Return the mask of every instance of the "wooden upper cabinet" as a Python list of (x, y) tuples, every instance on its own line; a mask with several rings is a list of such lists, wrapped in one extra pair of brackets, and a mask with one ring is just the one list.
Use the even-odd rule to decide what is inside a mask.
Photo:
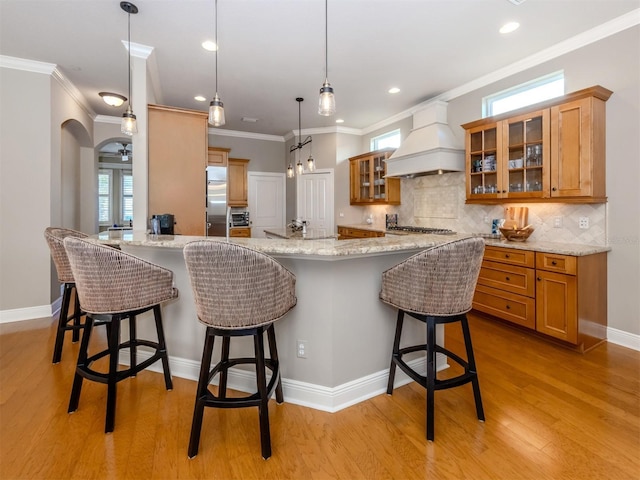
[(228, 206), (233, 207), (248, 207), (248, 181), (247, 177), (249, 159), (228, 158), (227, 197)]
[(209, 147), (208, 150), (208, 157), (207, 166), (219, 166), (226, 167), (228, 163), (228, 157), (230, 150), (229, 148)]
[(594, 96), (581, 99), (556, 106), (551, 108), (551, 198), (574, 197), (590, 197), (606, 201), (605, 178), (605, 101)]
[(507, 201), (558, 201), (574, 203), (606, 203), (605, 174), (605, 103), (613, 92), (599, 86), (595, 86), (526, 108), (505, 114), (468, 123), (462, 126), (466, 132), (466, 185), (467, 203), (501, 203)]
[(148, 197), (149, 215), (166, 213), (174, 215), (176, 223), (174, 229), (175, 234), (188, 235), (205, 235), (206, 199), (206, 169), (208, 152), (207, 125), (207, 113), (157, 105), (148, 105)]
[(386, 178), (386, 164), (385, 160), (394, 152), (394, 149), (385, 149), (367, 153), (350, 158), (350, 205), (388, 204), (399, 205), (401, 202), (400, 178)]

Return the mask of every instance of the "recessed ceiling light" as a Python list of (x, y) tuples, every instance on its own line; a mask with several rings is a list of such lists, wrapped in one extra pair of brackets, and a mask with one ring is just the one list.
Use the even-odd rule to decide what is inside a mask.
[(241, 117), (242, 122), (255, 123), (259, 120), (257, 118), (247, 117)]
[(201, 102), (207, 101), (206, 100), (206, 98), (204, 96), (198, 95), (194, 97), (195, 100)]
[(344, 123), (344, 119), (336, 119), (336, 121), (334, 122), (339, 123)]
[(499, 29), (500, 34), (505, 34), (510, 33), (518, 29), (520, 25), (518, 22), (509, 22), (505, 24)]
[(210, 40), (208, 40), (204, 42), (203, 41), (202, 46), (203, 48), (208, 51), (217, 51), (218, 47), (217, 47), (216, 43)]
[(100, 92), (99, 95), (103, 100), (106, 104), (114, 107), (118, 107), (122, 105), (127, 99), (123, 96), (115, 93), (107, 92)]
[(400, 91), (401, 90), (397, 87), (393, 87), (388, 90), (388, 93), (393, 94), (399, 93)]

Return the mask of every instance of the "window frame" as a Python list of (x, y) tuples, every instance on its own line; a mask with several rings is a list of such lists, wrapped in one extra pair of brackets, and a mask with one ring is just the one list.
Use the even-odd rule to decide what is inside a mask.
[[(564, 71), (561, 70), (509, 88), (483, 97), (482, 102), (482, 112), (483, 118), (505, 113), (537, 103), (564, 95), (566, 91), (565, 88), (565, 82)], [(495, 113), (493, 107), (495, 103), (506, 99), (524, 94), (559, 81), (562, 81), (562, 93), (548, 97), (537, 97), (527, 103), (519, 104), (513, 108)]]
[[(400, 145), (401, 139), (401, 131), (399, 128), (384, 133), (371, 138), (370, 143), (370, 147), (371, 151), (376, 151), (385, 148), (396, 148)], [(398, 140), (398, 145), (389, 147), (383, 147), (379, 146), (379, 142), (386, 140), (397, 136)]]

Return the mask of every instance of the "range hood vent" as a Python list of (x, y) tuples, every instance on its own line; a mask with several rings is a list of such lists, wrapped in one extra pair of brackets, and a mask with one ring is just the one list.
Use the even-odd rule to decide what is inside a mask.
[(396, 151), (386, 160), (387, 166), (387, 177), (402, 177), (411, 178), (416, 176), (463, 171), (465, 170), (465, 161), (464, 148), (460, 145), (447, 123), (447, 102), (436, 101), (414, 114), (413, 120), (414, 128)]

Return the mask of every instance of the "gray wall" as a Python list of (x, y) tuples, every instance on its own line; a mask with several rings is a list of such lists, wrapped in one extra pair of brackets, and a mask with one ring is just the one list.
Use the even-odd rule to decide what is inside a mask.
[(283, 162), (286, 157), (285, 152), (285, 143), (282, 141), (276, 141), (234, 137), (209, 133), (208, 140), (210, 147), (230, 148), (229, 156), (232, 158), (242, 158), (250, 160), (248, 167), (248, 171), (269, 172), (275, 172), (279, 173), (283, 172)]

